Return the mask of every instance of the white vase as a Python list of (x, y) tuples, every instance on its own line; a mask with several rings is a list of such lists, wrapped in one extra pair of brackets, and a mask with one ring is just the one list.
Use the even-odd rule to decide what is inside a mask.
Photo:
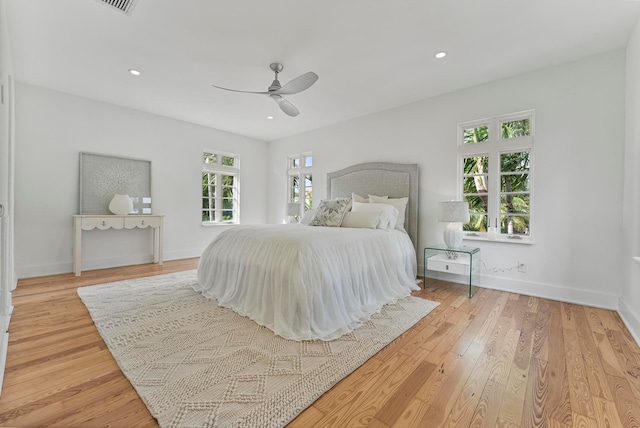
[(116, 194), (111, 201), (109, 205), (109, 209), (113, 214), (120, 215), (126, 215), (130, 213), (133, 208), (133, 204), (131, 199), (128, 195), (124, 195)]

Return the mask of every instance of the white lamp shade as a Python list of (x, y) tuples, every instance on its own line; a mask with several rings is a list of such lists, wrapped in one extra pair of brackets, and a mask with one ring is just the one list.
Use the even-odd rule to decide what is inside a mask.
[(464, 201), (449, 201), (445, 202), (439, 202), (438, 221), (441, 222), (465, 223), (470, 220), (468, 205), (468, 203)]
[(300, 204), (298, 203), (288, 203), (287, 206), (287, 215), (292, 216), (299, 216), (300, 214)]

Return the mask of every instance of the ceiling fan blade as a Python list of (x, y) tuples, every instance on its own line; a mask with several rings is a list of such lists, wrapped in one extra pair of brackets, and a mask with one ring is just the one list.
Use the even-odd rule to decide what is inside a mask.
[(298, 109), (292, 104), (281, 96), (273, 94), (269, 96), (276, 101), (279, 106), (284, 113), (292, 117), (296, 116), (300, 113)]
[(245, 91), (232, 89), (221, 87), (214, 85), (210, 85), (216, 88), (228, 91), (244, 93), (257, 94), (270, 94), (270, 92), (261, 92)]
[(315, 83), (319, 78), (317, 74), (313, 72), (308, 72), (290, 81), (281, 88), (271, 93), (280, 94), (286, 95), (295, 94), (303, 91), (307, 89)]

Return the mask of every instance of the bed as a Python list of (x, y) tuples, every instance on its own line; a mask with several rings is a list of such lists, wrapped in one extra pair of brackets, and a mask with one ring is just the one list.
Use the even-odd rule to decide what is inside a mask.
[(383, 195), (393, 199), (408, 197), (404, 220), (404, 230), (385, 228), (318, 227), (306, 225), (271, 225), (237, 226), (226, 230), (215, 238), (204, 251), (198, 267), (198, 283), (193, 285), (196, 290), (208, 297), (286, 338), (294, 340), (333, 340), (358, 328), (386, 304), (392, 303), (418, 289), (416, 284), (417, 200), (417, 164), (365, 163), (327, 174), (327, 199), (351, 198), (353, 192), (362, 195)]

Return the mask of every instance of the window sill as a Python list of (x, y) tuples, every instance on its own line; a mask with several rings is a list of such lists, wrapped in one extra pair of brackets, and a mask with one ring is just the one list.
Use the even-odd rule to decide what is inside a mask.
[(239, 224), (240, 223), (222, 222), (201, 222), (202, 226), (207, 227), (229, 226), (238, 226)]
[(499, 238), (490, 238), (483, 236), (463, 236), (463, 240), (475, 241), (492, 242), (505, 243), (509, 244), (528, 245), (533, 245), (534, 241), (528, 238), (526, 239), (510, 239), (501, 237)]

